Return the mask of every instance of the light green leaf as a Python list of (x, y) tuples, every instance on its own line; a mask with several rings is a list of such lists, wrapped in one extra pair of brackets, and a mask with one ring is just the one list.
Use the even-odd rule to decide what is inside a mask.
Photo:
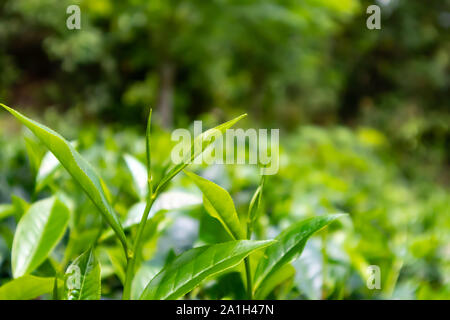
[(248, 114), (244, 114), (237, 117), (214, 128), (210, 129), (195, 137), (193, 142), (192, 142), (189, 154), (186, 155), (181, 163), (173, 165), (168, 171), (158, 185), (157, 189), (163, 190), (170, 180), (178, 174), (178, 173), (185, 168), (210, 145), (215, 141), (213, 138), (218, 135), (222, 135), (231, 127), (243, 118), (245, 118)]
[(263, 283), (258, 289), (255, 294), (255, 299), (259, 300), (264, 299), (278, 286), (286, 281), (290, 280), (290, 279), (294, 278), (296, 271), (294, 267), (290, 264), (284, 264), (281, 268), (277, 270), (265, 281)]
[(90, 249), (81, 255), (68, 267), (64, 277), (65, 281), (65, 298), (69, 300), (100, 300), (101, 289), (100, 266), (95, 256), (93, 249)]
[(274, 243), (270, 240), (264, 241), (238, 240), (195, 248), (185, 252), (173, 260), (169, 265), (164, 268), (149, 282), (140, 298), (145, 300), (160, 299), (176, 299), (184, 295), (192, 290), (204, 280), (227, 269), (234, 267), (253, 251), (266, 247)]
[(28, 300), (36, 298), (44, 294), (52, 292), (54, 281), (54, 277), (38, 277), (30, 275), (26, 275), (19, 278), (13, 280), (3, 285), (0, 289), (0, 300)]
[(37, 174), (43, 155), (43, 153), (41, 149), (38, 141), (30, 136), (26, 136), (24, 137), (25, 141), (25, 144), (27, 153), (29, 158), (30, 164), (35, 174), (36, 172)]
[(203, 202), (206, 210), (211, 216), (219, 220), (225, 229), (231, 236), (232, 238), (236, 240), (245, 238), (245, 234), (240, 223), (232, 198), (226, 190), (216, 184), (193, 173), (186, 171), (185, 172), (201, 190), (203, 194)]
[(1, 104), (0, 105), (8, 111), (33, 132), (47, 147), (55, 156), (71, 175), (81, 186), (87, 195), (93, 202), (102, 214), (105, 219), (117, 234), (125, 249), (127, 248), (127, 241), (119, 220), (113, 209), (107, 199), (104, 183), (88, 162), (86, 162), (70, 143), (57, 133), (51, 129), (28, 118), (13, 109)]
[(45, 186), (49, 179), (58, 168), (60, 165), (60, 163), (56, 157), (50, 152), (46, 152), (46, 153), (42, 159), (41, 163), (38, 170), (36, 178), (36, 191), (40, 190)]
[[(159, 212), (162, 211), (176, 210), (193, 206), (201, 204), (202, 200), (201, 196), (193, 193), (180, 190), (171, 190), (166, 192), (161, 193), (155, 201), (150, 211), (148, 218), (149, 219)], [(123, 222), (123, 226), (125, 229), (130, 227), (140, 222), (145, 209), (146, 203), (144, 202), (139, 202), (132, 206), (128, 212), (126, 217)]]
[(30, 205), (29, 203), (20, 197), (16, 196), (17, 195), (12, 195), (11, 198), (12, 204), (14, 208), (14, 212), (13, 215), (14, 215), (17, 222), (18, 222), (28, 209), (29, 209)]
[(0, 204), (0, 220), (4, 219), (14, 214), (16, 209), (15, 209), (14, 205), (10, 204)]
[(147, 170), (143, 164), (138, 160), (134, 157), (128, 154), (124, 155), (124, 159), (129, 170), (132, 176), (135, 187), (138, 194), (141, 199), (143, 199), (147, 196), (148, 190), (147, 174)]
[(119, 279), (124, 285), (125, 281), (125, 276), (127, 261), (119, 247), (112, 247), (110, 248), (105, 248), (105, 250), (110, 260), (115, 273)]
[(146, 159), (147, 179), (147, 190), (149, 187), (151, 192), (152, 192), (153, 184), (152, 185), (151, 166), (151, 126), (152, 112), (152, 108), (150, 108), (150, 109), (147, 122), (146, 135)]
[(271, 276), (284, 265), (292, 261), (297, 256), (301, 254), (307, 241), (313, 234), (326, 226), (336, 219), (342, 216), (342, 214), (333, 214), (335, 215), (318, 216), (300, 221), (294, 224), (282, 232), (276, 237), (277, 243), (267, 249), (264, 256), (260, 261), (257, 267), (254, 278), (254, 290), (256, 290)]
[(134, 300), (139, 299), (146, 286), (153, 277), (162, 269), (155, 266), (151, 266), (143, 264), (142, 264), (139, 269), (136, 273), (133, 280), (132, 284), (131, 293), (131, 299)]
[(41, 200), (33, 204), (21, 219), (18, 224), (13, 242), (12, 253), (12, 269), (14, 278), (20, 277), (33, 271), (45, 260), (64, 234), (68, 223), (70, 214), (68, 208), (60, 201), (56, 197)]
[(265, 176), (263, 175), (261, 179), (260, 185), (259, 185), (252, 198), (249, 206), (248, 215), (248, 222), (253, 228), (253, 224), (256, 220), (258, 215), (258, 211), (260, 206), (262, 195), (265, 180)]

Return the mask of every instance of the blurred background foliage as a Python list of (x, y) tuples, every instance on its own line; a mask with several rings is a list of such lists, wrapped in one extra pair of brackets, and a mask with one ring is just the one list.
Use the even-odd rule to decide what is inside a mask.
[[(170, 152), (170, 129), (189, 126), (194, 119), (203, 119), (210, 127), (243, 112), (250, 113), (243, 127), (280, 128), (281, 160), (279, 173), (268, 178), (262, 218), (258, 230), (258, 237), (271, 237), (294, 220), (305, 216), (342, 211), (351, 214), (347, 220), (311, 241), (300, 260), (294, 263), (285, 282), (271, 293), (274, 298), (396, 298), (426, 299), (450, 298), (450, 201), (448, 192), (450, 151), (449, 123), (450, 1), (362, 0), (184, 0), (69, 1), (65, 0), (0, 0), (0, 101), (42, 121), (77, 143), (77, 147), (98, 169), (116, 196), (115, 208), (123, 217), (140, 198), (129, 187), (133, 182), (121, 155), (128, 153), (143, 161), (145, 150), (143, 135), (148, 107), (153, 105), (155, 113), (155, 171), (161, 170)], [(4, 112), (0, 114), (0, 203), (10, 203), (18, 213), (29, 202), (53, 193), (63, 194), (72, 201), (77, 233), (89, 239), (88, 229), (101, 223), (88, 213), (93, 210), (84, 196), (63, 170), (56, 169), (37, 187), (36, 177), (46, 151), (30, 136), (22, 138), (17, 124)], [(223, 236), (200, 208), (171, 212), (155, 236), (149, 236), (147, 258), (154, 257), (146, 267), (151, 273), (173, 255), (200, 243), (216, 242)], [(259, 181), (257, 169), (249, 166), (197, 167), (206, 176), (230, 190), (242, 213)], [(239, 298), (244, 290), (239, 278), (230, 273), (211, 282), (191, 297), (216, 298)], [(9, 218), (0, 222), (0, 282), (10, 277), (9, 262), (12, 233), (16, 220)], [(105, 245), (102, 273), (108, 284), (102, 288), (105, 296), (114, 297), (119, 280), (114, 250)], [(382, 290), (369, 290), (366, 285), (368, 265), (380, 265), (382, 272)], [(366, 8), (375, 3), (381, 7), (381, 30), (368, 30)], [(66, 7), (77, 3), (81, 9), (81, 30), (68, 30)], [(180, 177), (174, 184), (175, 189), (196, 191), (187, 181)]]

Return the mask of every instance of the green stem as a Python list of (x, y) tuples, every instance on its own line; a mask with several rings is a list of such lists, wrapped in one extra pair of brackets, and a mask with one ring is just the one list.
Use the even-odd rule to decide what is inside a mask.
[(137, 233), (133, 248), (133, 253), (132, 257), (128, 260), (127, 265), (126, 276), (123, 295), (123, 300), (129, 300), (131, 295), (131, 286), (134, 276), (136, 266), (136, 262), (138, 258), (140, 251), (142, 243), (142, 239), (145, 227), (148, 217), (149, 213), (157, 195), (158, 194), (154, 193), (147, 202), (143, 215), (139, 224)]
[[(251, 271), (250, 258), (249, 256), (244, 259), (245, 268), (246, 272), (247, 286), (247, 295), (249, 300), (253, 300), (253, 291), (252, 278)], [(247, 239), (251, 239), (252, 232), (252, 228), (251, 223), (248, 223), (247, 228)]]
[(245, 265), (247, 282), (247, 292), (248, 298), (249, 300), (253, 300), (252, 280), (251, 272), (250, 259), (249, 257), (246, 257), (244, 261)]

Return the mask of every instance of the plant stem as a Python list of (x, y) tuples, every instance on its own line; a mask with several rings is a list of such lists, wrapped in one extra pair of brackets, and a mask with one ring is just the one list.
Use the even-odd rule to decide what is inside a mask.
[(247, 282), (247, 292), (248, 298), (249, 300), (253, 300), (252, 280), (251, 273), (250, 258), (248, 257), (246, 257), (244, 261), (245, 265)]
[[(253, 291), (252, 278), (251, 271), (250, 258), (249, 256), (244, 259), (245, 268), (246, 272), (247, 286), (247, 295), (249, 300), (253, 300)], [(251, 239), (252, 231), (251, 223), (247, 223), (247, 239)]]
[(136, 264), (136, 259), (137, 261), (142, 243), (142, 238), (145, 227), (148, 217), (149, 213), (157, 195), (158, 194), (154, 193), (147, 202), (143, 215), (139, 224), (137, 233), (133, 248), (133, 256), (127, 261), (127, 265), (126, 276), (123, 295), (123, 300), (129, 300), (131, 293), (131, 286), (134, 276)]

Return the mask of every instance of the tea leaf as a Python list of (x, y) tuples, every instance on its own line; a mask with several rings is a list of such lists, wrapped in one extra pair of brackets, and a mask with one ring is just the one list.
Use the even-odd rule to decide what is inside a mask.
[(38, 191), (42, 189), (46, 184), (49, 179), (52, 175), (57, 170), (60, 165), (60, 163), (56, 157), (50, 152), (45, 152), (47, 153), (43, 157), (36, 176), (36, 190)]
[(276, 237), (277, 243), (267, 249), (264, 256), (260, 261), (257, 267), (254, 278), (254, 290), (258, 289), (265, 281), (284, 265), (292, 261), (297, 256), (301, 254), (307, 241), (313, 234), (326, 226), (336, 219), (342, 216), (342, 214), (333, 214), (335, 215), (318, 216), (300, 221), (294, 224), (282, 232)]
[[(165, 192), (161, 193), (156, 199), (150, 211), (148, 218), (149, 219), (159, 212), (162, 211), (176, 210), (191, 207), (202, 203), (202, 199), (199, 195), (181, 190), (172, 190)], [(146, 206), (146, 202), (138, 202), (132, 206), (129, 210), (125, 219), (123, 222), (123, 228), (126, 229), (140, 222)]]
[(266, 279), (258, 289), (255, 294), (255, 299), (259, 300), (264, 299), (278, 286), (286, 281), (293, 278), (296, 272), (295, 268), (290, 264), (285, 264), (274, 272), (271, 276)]
[(161, 190), (165, 188), (165, 187), (172, 178), (176, 176), (179, 172), (185, 168), (210, 145), (214, 142), (213, 137), (217, 134), (223, 135), (227, 130), (240, 120), (246, 117), (248, 114), (243, 114), (239, 116), (214, 128), (208, 130), (197, 136), (194, 140), (191, 145), (190, 152), (184, 158), (182, 162), (171, 167), (165, 175), (158, 185), (157, 189)]
[[(57, 170), (61, 167), (61, 164), (51, 151), (47, 151), (43, 157), (38, 168), (36, 179), (36, 191), (39, 191), (43, 189)], [(69, 143), (76, 149), (78, 142), (74, 141)]]
[(144, 264), (142, 264), (139, 269), (136, 273), (133, 280), (132, 284), (131, 295), (131, 299), (135, 300), (139, 298), (144, 290), (146, 286), (149, 282), (160, 270), (161, 269), (155, 266), (151, 266)]
[(69, 300), (100, 300), (101, 290), (100, 266), (94, 254), (94, 249), (91, 248), (76, 259), (67, 269), (65, 276), (65, 298)]
[(248, 223), (249, 227), (248, 230), (250, 234), (247, 235), (247, 237), (251, 237), (251, 234), (253, 227), (254, 224), (257, 219), (258, 215), (258, 211), (260, 206), (262, 195), (265, 180), (265, 176), (263, 175), (261, 179), (260, 185), (258, 187), (253, 196), (249, 205), (248, 214)]
[(87, 195), (93, 202), (116, 233), (126, 251), (127, 245), (127, 241), (119, 220), (107, 199), (103, 185), (104, 184), (99, 176), (91, 166), (81, 156), (68, 141), (67, 141), (60, 135), (51, 129), (28, 118), (13, 109), (6, 106), (7, 105), (0, 104), (4, 108), (19, 120), (23, 124), (28, 127), (55, 156), (71, 175), (81, 186)]
[(150, 193), (152, 193), (152, 189), (151, 162), (151, 124), (152, 112), (152, 108), (150, 108), (150, 109), (147, 122), (146, 135), (146, 160), (147, 174), (147, 178), (148, 186)]
[(10, 204), (0, 204), (0, 220), (4, 219), (14, 214), (14, 213), (16, 209), (15, 209), (14, 205)]
[(264, 241), (238, 240), (217, 244), (204, 246), (192, 249), (185, 252), (176, 258), (150, 281), (140, 298), (145, 300), (156, 299), (176, 299), (191, 291), (204, 280), (212, 276), (238, 264), (253, 251), (266, 247), (274, 243), (270, 240)]
[(245, 234), (241, 226), (232, 198), (226, 190), (214, 183), (191, 172), (185, 171), (185, 172), (201, 190), (203, 194), (203, 201), (205, 208), (210, 215), (220, 221), (225, 229), (230, 234), (232, 238), (236, 240), (245, 238)]
[(36, 298), (44, 294), (52, 292), (54, 281), (54, 277), (38, 277), (30, 275), (26, 275), (19, 278), (13, 280), (3, 285), (0, 289), (0, 300), (28, 300)]
[(141, 162), (134, 157), (128, 154), (123, 156), (127, 166), (131, 173), (136, 190), (140, 198), (142, 199), (146, 197), (148, 192), (147, 170)]
[(68, 208), (60, 201), (54, 197), (35, 202), (20, 220), (14, 237), (12, 251), (12, 269), (14, 278), (20, 277), (31, 272), (39, 266), (46, 258), (59, 241), (63, 235), (68, 223), (70, 214)]
[(39, 147), (39, 142), (33, 138), (32, 138), (28, 136), (24, 136), (26, 151), (28, 155), (31, 167), (32, 167), (33, 171), (36, 175), (40, 166), (43, 155), (43, 153)]

